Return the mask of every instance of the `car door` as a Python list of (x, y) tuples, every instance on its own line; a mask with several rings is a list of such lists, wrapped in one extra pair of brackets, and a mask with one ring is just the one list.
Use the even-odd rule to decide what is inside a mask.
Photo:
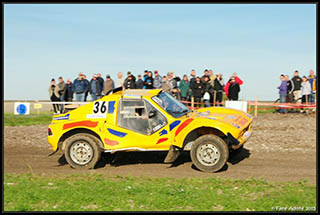
[(114, 149), (129, 149), (146, 150), (168, 150), (170, 145), (170, 140), (167, 128), (168, 124), (166, 117), (159, 110), (146, 100), (142, 99), (121, 98), (119, 102), (117, 114), (117, 121), (115, 126), (107, 126), (107, 141), (109, 140), (109, 144), (106, 142), (107, 145), (112, 145)]

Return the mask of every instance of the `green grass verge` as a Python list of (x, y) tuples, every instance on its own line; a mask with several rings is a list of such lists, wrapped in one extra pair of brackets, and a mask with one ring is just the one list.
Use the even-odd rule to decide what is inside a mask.
[(4, 113), (4, 126), (13, 126), (24, 125), (26, 126), (31, 125), (46, 124), (50, 124), (53, 114), (48, 112), (49, 113), (42, 113), (38, 115), (37, 114), (23, 115), (15, 115), (11, 113)]
[(316, 187), (304, 181), (285, 183), (271, 182), (260, 179), (253, 178), (245, 180), (223, 179), (215, 177), (213, 178), (179, 178), (181, 179), (170, 178), (124, 177), (120, 176), (108, 177), (102, 174), (92, 173), (74, 175), (54, 177), (34, 175), (32, 174), (4, 174), (4, 211), (245, 211), (254, 210), (256, 211), (297, 210), (297, 207), (305, 211), (315, 210), (316, 202)]

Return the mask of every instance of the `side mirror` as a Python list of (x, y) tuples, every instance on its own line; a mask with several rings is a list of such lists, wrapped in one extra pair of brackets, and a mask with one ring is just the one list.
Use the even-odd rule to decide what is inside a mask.
[(153, 118), (156, 114), (156, 110), (151, 110), (148, 114), (148, 118)]

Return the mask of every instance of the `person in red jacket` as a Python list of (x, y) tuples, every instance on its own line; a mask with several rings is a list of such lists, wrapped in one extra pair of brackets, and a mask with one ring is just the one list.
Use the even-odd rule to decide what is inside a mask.
[[(243, 82), (237, 75), (237, 73), (233, 73), (232, 77), (230, 79), (233, 77), (234, 77), (236, 82), (240, 85), (244, 84), (243, 83)], [(229, 90), (230, 82), (228, 81), (225, 86), (224, 89), (226, 95), (229, 99), (228, 92), (229, 94)]]

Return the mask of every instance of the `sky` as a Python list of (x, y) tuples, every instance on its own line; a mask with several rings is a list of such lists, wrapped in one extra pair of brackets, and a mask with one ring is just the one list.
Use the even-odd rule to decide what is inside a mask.
[(214, 74), (222, 73), (225, 83), (235, 71), (244, 82), (238, 98), (250, 101), (255, 99), (273, 101), (279, 97), (278, 90), (280, 74), (287, 74), (291, 78), (296, 69), (303, 75), (308, 75), (311, 68), (316, 72), (316, 4), (311, 4), (4, 4), (4, 100), (49, 100), (48, 90), (51, 79), (61, 76), (65, 79), (69, 78), (73, 81), (81, 71), (90, 80), (95, 73), (101, 73), (104, 79), (108, 73), (116, 81), (118, 72), (125, 74), (130, 70), (134, 75), (143, 74), (144, 70), (158, 70), (160, 74), (164, 75), (171, 71), (181, 77), (195, 69), (197, 75), (202, 76), (205, 69), (212, 69)]

